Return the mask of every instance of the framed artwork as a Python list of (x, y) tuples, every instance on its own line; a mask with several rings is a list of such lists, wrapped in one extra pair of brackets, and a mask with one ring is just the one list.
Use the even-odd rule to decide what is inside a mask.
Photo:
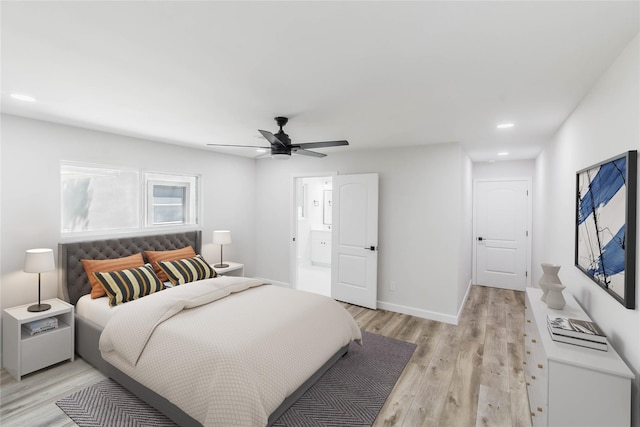
[(633, 150), (577, 172), (576, 181), (576, 201), (575, 265), (579, 269), (623, 305), (631, 310), (635, 308), (636, 221), (637, 183), (637, 151)]

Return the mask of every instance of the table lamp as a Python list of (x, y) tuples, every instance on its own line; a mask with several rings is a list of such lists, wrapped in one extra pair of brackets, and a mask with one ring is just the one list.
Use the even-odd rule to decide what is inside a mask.
[(213, 232), (213, 243), (220, 245), (220, 263), (213, 266), (215, 268), (225, 268), (230, 266), (223, 263), (223, 245), (232, 243), (230, 231), (226, 230), (217, 230)]
[(55, 270), (55, 265), (53, 251), (52, 249), (39, 248), (41, 249), (31, 249), (26, 251), (24, 265), (24, 272), (31, 273), (38, 273), (38, 304), (29, 306), (27, 310), (30, 312), (42, 312), (50, 309), (52, 305), (46, 304), (41, 304), (41, 273)]

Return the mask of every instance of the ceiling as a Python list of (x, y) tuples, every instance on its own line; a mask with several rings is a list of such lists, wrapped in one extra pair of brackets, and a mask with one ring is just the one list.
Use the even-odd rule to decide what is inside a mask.
[[(303, 2), (122, 1), (118, 2), (1, 2), (1, 111), (11, 114), (210, 150), (206, 143), (265, 145), (257, 129), (277, 131), (273, 116), (287, 116), (291, 119), (285, 130), (296, 143), (347, 138), (351, 146), (316, 150), (330, 152), (460, 142), (474, 161), (535, 158), (544, 145), (639, 30), (639, 1), (543, 1)], [(216, 148), (224, 153), (255, 157), (256, 151), (248, 148)], [(36, 103), (11, 99), (10, 93), (30, 94)], [(514, 128), (498, 130), (497, 123), (514, 122)], [(498, 158), (497, 152), (510, 153)]]

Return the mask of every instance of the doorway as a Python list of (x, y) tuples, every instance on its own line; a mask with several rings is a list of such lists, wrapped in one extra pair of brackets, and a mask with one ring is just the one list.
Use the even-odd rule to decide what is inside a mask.
[(296, 248), (294, 286), (297, 289), (315, 293), (331, 297), (331, 280), (332, 194), (332, 176), (316, 176), (314, 177), (295, 177), (295, 201), (296, 213), (295, 230)]
[(476, 180), (474, 184), (474, 258), (474, 283), (487, 286), (522, 291), (531, 284), (531, 240), (530, 236), (531, 222), (531, 178), (515, 179)]

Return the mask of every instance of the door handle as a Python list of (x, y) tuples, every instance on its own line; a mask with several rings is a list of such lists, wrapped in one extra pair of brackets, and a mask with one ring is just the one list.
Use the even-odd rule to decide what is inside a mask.
[(483, 237), (478, 237), (477, 240), (479, 241), (483, 241)]
[(376, 251), (377, 249), (377, 247), (373, 246), (368, 247), (364, 248), (365, 250)]

